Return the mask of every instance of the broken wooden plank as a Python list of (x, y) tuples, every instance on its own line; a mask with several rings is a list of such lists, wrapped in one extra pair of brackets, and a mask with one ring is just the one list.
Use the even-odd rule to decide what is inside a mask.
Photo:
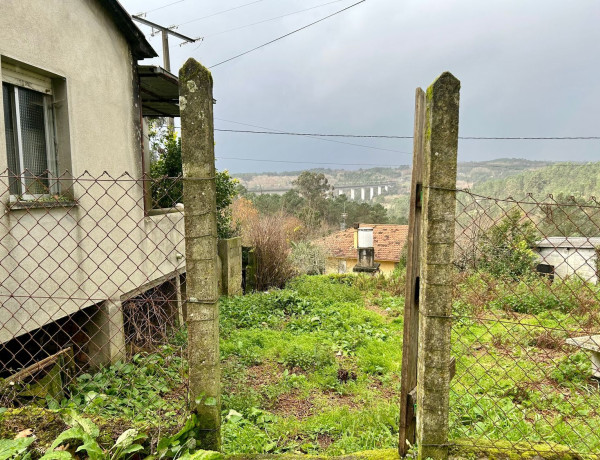
[(55, 354), (48, 357), (38, 362), (19, 371), (4, 380), (4, 386), (19, 383), (25, 379), (33, 376), (39, 372), (56, 363), (62, 357), (66, 356), (70, 357), (68, 365), (72, 362), (73, 352), (71, 347), (68, 347)]

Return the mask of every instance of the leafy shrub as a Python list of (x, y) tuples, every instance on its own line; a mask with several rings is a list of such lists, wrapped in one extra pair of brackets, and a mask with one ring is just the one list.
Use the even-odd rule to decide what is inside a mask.
[[(183, 174), (181, 150), (181, 139), (173, 129), (160, 127), (156, 122), (151, 124), (149, 137), (151, 146), (152, 158), (150, 167), (151, 185), (151, 191), (154, 208), (170, 208), (183, 201), (183, 182), (181, 178)], [(215, 172), (217, 223), (217, 229), (218, 237), (223, 239), (235, 236), (237, 230), (233, 227), (232, 222), (230, 206), (238, 193), (238, 180), (230, 176), (228, 170)]]
[(265, 293), (257, 293), (241, 297), (223, 298), (220, 303), (221, 321), (221, 328), (225, 334), (233, 330), (241, 328), (255, 328), (276, 327), (285, 317), (304, 313), (310, 311), (313, 307), (312, 303), (291, 290), (275, 290)]
[(51, 445), (47, 453), (44, 457), (56, 459), (57, 458), (65, 458), (64, 454), (67, 453), (66, 458), (71, 458), (71, 454), (60, 450), (54, 450), (61, 446), (74, 443), (78, 445), (76, 452), (85, 452), (87, 456), (90, 460), (119, 460), (129, 458), (145, 449), (139, 442), (145, 440), (147, 436), (135, 429), (129, 429), (123, 432), (112, 446), (105, 450), (100, 445), (97, 440), (100, 435), (100, 430), (92, 421), (81, 416), (71, 411), (68, 423), (71, 427), (60, 434)]
[(536, 258), (535, 254), (531, 249), (537, 237), (537, 233), (532, 223), (524, 219), (519, 210), (516, 209), (507, 213), (503, 219), (487, 231), (480, 241), (481, 251), (480, 267), (497, 277), (506, 277), (517, 279), (533, 271)]
[(494, 293), (496, 297), (488, 303), (493, 308), (497, 308), (511, 310), (518, 313), (533, 314), (539, 314), (543, 312), (553, 310), (568, 313), (576, 312), (580, 314), (590, 311), (600, 298), (600, 292), (598, 287), (584, 282), (578, 279), (556, 280), (552, 283), (547, 279), (532, 275), (518, 282), (503, 281), (497, 285)]
[(23, 437), (12, 440), (6, 439), (0, 439), (0, 459), (5, 460), (17, 459), (26, 460), (30, 459), (31, 455), (27, 451), (29, 447), (35, 440), (35, 435), (30, 437)]
[(256, 290), (263, 291), (273, 287), (281, 288), (296, 274), (289, 257), (290, 249), (288, 242), (288, 237), (285, 226), (282, 225), (282, 216), (259, 216), (248, 231), (254, 253), (255, 267), (253, 284)]
[(295, 291), (300, 297), (312, 300), (316, 300), (324, 304), (330, 305), (337, 302), (358, 302), (362, 304), (362, 299), (363, 295), (360, 289), (356, 287), (356, 281), (357, 277), (354, 275), (329, 275), (316, 277), (306, 276), (302, 276), (294, 279), (287, 284), (288, 289)]
[(272, 453), (276, 451), (277, 445), (277, 439), (269, 433), (274, 430), (273, 424), (278, 419), (268, 412), (255, 408), (250, 408), (243, 414), (231, 409), (226, 417), (222, 429), (224, 449), (229, 453)]
[(325, 267), (326, 255), (323, 249), (319, 246), (307, 241), (303, 241), (299, 242), (291, 242), (291, 249), (290, 260), (298, 274), (315, 275), (319, 275), (325, 273)]

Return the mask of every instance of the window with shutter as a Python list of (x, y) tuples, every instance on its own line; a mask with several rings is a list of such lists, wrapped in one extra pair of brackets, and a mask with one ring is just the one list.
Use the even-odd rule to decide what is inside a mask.
[(43, 77), (33, 78), (29, 72), (19, 73), (3, 67), (2, 71), (3, 81), (2, 86), (6, 144), (11, 194), (26, 199), (57, 193), (55, 139), (55, 131), (50, 80)]

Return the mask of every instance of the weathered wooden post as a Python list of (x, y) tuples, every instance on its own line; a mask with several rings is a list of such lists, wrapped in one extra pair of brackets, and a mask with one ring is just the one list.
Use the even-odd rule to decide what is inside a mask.
[(179, 71), (184, 189), (186, 258), (186, 279), (190, 398), (193, 409), (198, 416), (199, 427), (202, 432), (200, 447), (209, 450), (220, 450), (221, 443), (220, 428), (221, 396), (220, 385), (219, 335), (218, 285), (217, 258), (217, 240), (215, 172), (212, 79), (210, 72), (194, 59), (189, 59)]
[(448, 459), (449, 397), (451, 375), (452, 265), (454, 249), (457, 163), (460, 83), (451, 73), (445, 71), (426, 91), (426, 109), (422, 203), (421, 258), (419, 300), (419, 314), (417, 384), (417, 439), (419, 459)]
[(425, 116), (426, 112), (425, 93), (421, 88), (417, 88), (415, 98), (415, 112), (413, 146), (413, 160), (409, 216), (409, 232), (407, 242), (407, 257), (404, 320), (400, 416), (399, 437), (399, 456), (404, 457), (410, 448), (416, 441), (416, 416), (414, 408), (416, 403), (417, 371), (417, 355), (419, 316), (420, 246), (422, 209), (421, 204)]

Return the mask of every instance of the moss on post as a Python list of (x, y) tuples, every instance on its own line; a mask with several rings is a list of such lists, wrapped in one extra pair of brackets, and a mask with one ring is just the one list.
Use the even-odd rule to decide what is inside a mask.
[(190, 394), (192, 408), (197, 414), (203, 436), (199, 445), (206, 450), (221, 450), (220, 424), (221, 400), (220, 383), (218, 286), (219, 273), (217, 267), (217, 225), (213, 118), (212, 76), (208, 70), (195, 60), (189, 58), (180, 71), (180, 99), (185, 217), (187, 311)]
[(423, 184), (420, 293), (419, 306), (419, 343), (417, 373), (417, 440), (419, 459), (448, 459), (448, 419), (449, 405), (452, 285), (451, 279), (454, 239), (456, 196), (455, 196), (457, 161), (460, 82), (451, 74), (445, 71), (428, 89), (426, 95), (426, 115)]

